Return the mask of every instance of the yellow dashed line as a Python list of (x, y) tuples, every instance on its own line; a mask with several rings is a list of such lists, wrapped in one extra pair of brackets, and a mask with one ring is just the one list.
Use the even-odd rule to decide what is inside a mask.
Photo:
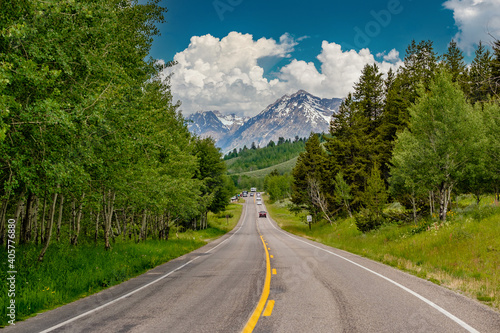
[(272, 274), (275, 275), (277, 274), (276, 269), (272, 269)]
[(263, 314), (263, 316), (270, 316), (272, 312), (275, 302), (274, 300), (269, 300), (265, 310)]

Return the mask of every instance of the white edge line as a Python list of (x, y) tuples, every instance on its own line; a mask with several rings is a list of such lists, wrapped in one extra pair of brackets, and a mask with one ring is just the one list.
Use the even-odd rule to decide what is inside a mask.
[[(138, 292), (156, 283), (188, 265), (199, 258), (201, 257), (199, 255), (193, 259), (173, 270), (155, 280), (152, 281), (132, 291), (113, 300), (98, 307), (81, 314), (65, 321), (42, 331), (38, 333), (47, 333), (66, 325), (88, 315), (117, 302)], [(205, 254), (209, 253), (217, 248), (226, 242), (239, 232), (245, 222), (243, 218), (243, 222), (235, 233), (219, 244), (205, 253)], [(247, 209), (247, 205), (245, 205), (245, 209), (243, 217), (246, 217)]]
[(461, 326), (468, 331), (472, 333), (480, 333), (478, 331), (457, 317), (452, 314), (431, 301), (410, 289), (387, 277), (376, 272), (353, 261), (335, 253), (309, 243), (296, 237), (290, 235), (282, 230), (275, 227), (273, 223), (268, 219), (271, 226), (278, 231), (295, 240), (306, 244), (310, 246), (331, 254), (346, 261), (363, 269), (373, 274), (382, 278), (407, 292), (421, 300), (437, 310)]

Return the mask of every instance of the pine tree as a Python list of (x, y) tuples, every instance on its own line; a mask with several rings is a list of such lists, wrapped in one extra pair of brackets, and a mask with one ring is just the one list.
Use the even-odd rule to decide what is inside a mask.
[(330, 159), (331, 179), (341, 170), (352, 188), (355, 197), (353, 205), (358, 205), (362, 200), (361, 195), (364, 189), (370, 170), (375, 163), (386, 164), (390, 155), (387, 151), (388, 147), (383, 141), (383, 137), (380, 132), (384, 117), (384, 106), (385, 88), (383, 78), (376, 65), (366, 65), (359, 80), (355, 85), (355, 90), (353, 94), (348, 96), (339, 109), (339, 113), (333, 116), (331, 124), (330, 133), (333, 138), (329, 140), (326, 146), (331, 157)]
[(493, 54), (491, 66), (491, 73), (490, 90), (492, 95), (496, 96), (496, 98), (500, 98), (500, 40), (496, 40), (494, 43), (493, 48)]
[(490, 84), (492, 76), (492, 57), (490, 51), (483, 46), (482, 42), (480, 42), (475, 52), (475, 56), (471, 64), (470, 71), (470, 86), (467, 92), (468, 97), (472, 104), (479, 102), (485, 102), (489, 99), (490, 89)]
[(293, 170), (292, 171), (293, 180), (292, 189), (292, 197), (291, 201), (298, 207), (306, 208), (310, 213), (316, 217), (320, 210), (320, 208), (312, 202), (308, 192), (309, 184), (308, 180), (313, 179), (319, 182), (321, 191), (322, 193), (324, 190), (324, 185), (328, 178), (327, 169), (327, 155), (320, 142), (318, 135), (311, 133), (311, 134), (305, 145), (305, 152), (301, 153)]
[(463, 52), (457, 47), (457, 43), (452, 39), (448, 47), (447, 53), (443, 55), (444, 64), (448, 71), (451, 75), (453, 82), (461, 82), (465, 81), (464, 78), (466, 74), (466, 65), (464, 59)]

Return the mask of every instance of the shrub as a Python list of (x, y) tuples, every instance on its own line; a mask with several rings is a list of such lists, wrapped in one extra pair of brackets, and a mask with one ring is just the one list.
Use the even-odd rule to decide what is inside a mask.
[(355, 217), (355, 222), (356, 226), (361, 232), (365, 233), (372, 230), (379, 228), (382, 224), (386, 222), (383, 217), (368, 209), (362, 209)]

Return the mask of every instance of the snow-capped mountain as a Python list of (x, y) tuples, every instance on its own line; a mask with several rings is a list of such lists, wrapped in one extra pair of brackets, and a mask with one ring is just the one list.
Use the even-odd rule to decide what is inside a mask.
[(232, 134), (246, 122), (250, 118), (246, 117), (240, 117), (234, 114), (226, 115), (221, 114), (219, 111), (199, 111), (187, 117), (189, 131), (198, 135), (201, 137), (212, 137), (217, 141), (228, 135)]
[(323, 99), (312, 95), (303, 90), (301, 90), (292, 95), (286, 95), (270, 105), (260, 113), (246, 122), (237, 130), (231, 135), (224, 136), (217, 143), (222, 149), (222, 151), (227, 152), (245, 146), (250, 147), (253, 141), (258, 146), (264, 146), (268, 144), (270, 140), (277, 142), (280, 137), (287, 138), (302, 137), (308, 137), (311, 132), (317, 133), (328, 132), (331, 116), (337, 112), (342, 100), (337, 98), (329, 99)]
[(253, 118), (245, 118), (239, 117), (234, 114), (224, 115), (217, 111), (201, 111), (191, 115), (188, 120), (192, 121), (187, 125), (190, 131), (202, 137), (211, 136), (224, 153), (241, 148), (245, 145), (249, 148), (254, 141), (257, 146), (266, 146), (270, 140), (277, 142), (279, 138), (292, 139), (296, 137), (308, 137), (311, 132), (317, 133), (328, 132), (331, 116), (337, 112), (342, 100), (338, 98), (324, 99), (314, 96), (303, 90), (291, 95), (286, 95), (279, 99)]

